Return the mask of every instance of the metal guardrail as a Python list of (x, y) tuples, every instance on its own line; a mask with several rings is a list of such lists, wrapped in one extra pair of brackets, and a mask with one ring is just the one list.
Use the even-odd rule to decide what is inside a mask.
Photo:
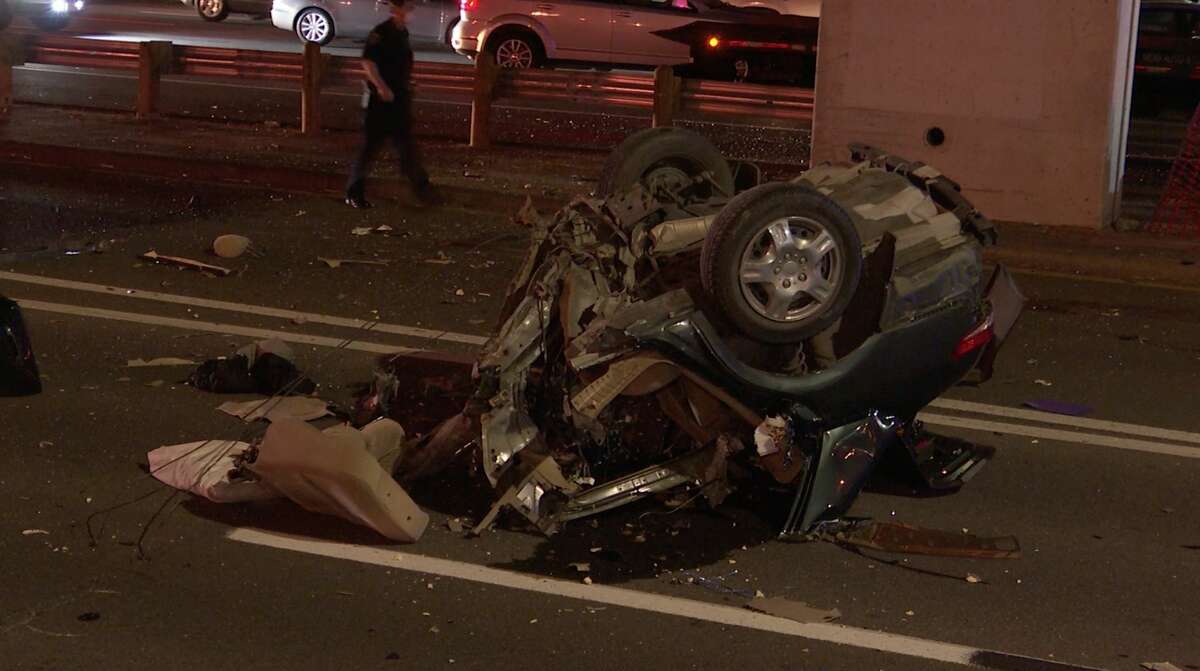
[[(788, 87), (678, 79), (669, 71), (643, 74), (557, 70), (538, 70), (487, 72), (489, 64), (465, 65), (421, 62), (414, 67), (413, 82), (421, 98), (473, 103), (476, 107), (497, 100), (518, 104), (577, 105), (589, 110), (608, 109), (627, 111), (653, 110), (655, 124), (696, 115), (706, 120), (769, 120), (803, 127), (812, 120), (813, 91)], [(35, 33), (24, 38), (17, 62), (99, 69), (137, 70), (140, 76), (138, 113), (155, 113), (158, 81), (162, 74), (297, 82), (308, 101), (302, 104), (302, 118), (315, 122), (320, 108), (315, 102), (322, 86), (343, 86), (362, 81), (359, 59), (321, 54), (317, 46), (309, 44), (304, 54), (175, 45), (163, 42), (123, 42)]]

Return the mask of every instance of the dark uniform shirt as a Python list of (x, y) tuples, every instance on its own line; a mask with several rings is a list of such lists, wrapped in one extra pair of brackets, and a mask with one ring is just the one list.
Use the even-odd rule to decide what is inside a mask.
[[(376, 65), (383, 80), (392, 91), (398, 100), (408, 96), (410, 81), (414, 58), (409, 39), (409, 33), (406, 27), (397, 27), (393, 21), (389, 19), (376, 26), (368, 35), (362, 56)], [(373, 98), (377, 93), (373, 85), (367, 82)]]

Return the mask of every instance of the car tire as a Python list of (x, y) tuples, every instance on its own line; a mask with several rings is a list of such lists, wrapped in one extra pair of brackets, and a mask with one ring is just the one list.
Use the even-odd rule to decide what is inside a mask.
[(195, 0), (195, 6), (198, 16), (206, 21), (213, 22), (219, 22), (225, 20), (228, 16), (230, 11), (227, 0)]
[(506, 69), (529, 69), (541, 67), (545, 61), (545, 51), (540, 39), (531, 30), (520, 28), (502, 28), (487, 40), (486, 54), (500, 67)]
[(443, 43), (448, 46), (452, 46), (452, 38), (454, 29), (460, 21), (460, 17), (455, 16), (451, 19), (448, 24), (443, 37)]
[(721, 152), (704, 136), (684, 129), (661, 127), (642, 130), (627, 137), (609, 156), (601, 173), (597, 193), (601, 197), (606, 197), (627, 189), (638, 183), (649, 186), (662, 181), (669, 187), (674, 182), (689, 182), (705, 172), (710, 172), (714, 185), (701, 186), (695, 197), (699, 200), (721, 195), (733, 195), (735, 188), (731, 168)]
[(6, 28), (11, 24), (13, 17), (13, 13), (7, 1), (8, 0), (0, 0), (0, 31)]
[(862, 270), (861, 240), (849, 215), (836, 202), (810, 187), (785, 182), (762, 185), (738, 195), (721, 211), (711, 225), (703, 245), (701, 260), (701, 284), (733, 325), (746, 336), (768, 344), (798, 343), (825, 330), (841, 317), (856, 291)]
[(48, 12), (31, 17), (32, 22), (38, 29), (48, 32), (56, 32), (65, 28), (68, 24), (70, 20), (70, 15), (66, 13), (59, 14), (59, 13)]
[(297, 14), (294, 25), (296, 34), (302, 42), (313, 42), (320, 45), (325, 45), (334, 39), (334, 25), (330, 15), (319, 9), (310, 7), (303, 10)]

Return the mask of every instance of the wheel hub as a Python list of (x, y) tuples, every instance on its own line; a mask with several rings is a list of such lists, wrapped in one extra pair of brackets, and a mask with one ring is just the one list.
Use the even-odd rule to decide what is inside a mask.
[(776, 322), (791, 322), (808, 318), (822, 311), (836, 293), (841, 259), (833, 239), (826, 227), (818, 221), (801, 217), (790, 217), (771, 222), (760, 228), (743, 253), (740, 274), (742, 293), (750, 307), (761, 316)]

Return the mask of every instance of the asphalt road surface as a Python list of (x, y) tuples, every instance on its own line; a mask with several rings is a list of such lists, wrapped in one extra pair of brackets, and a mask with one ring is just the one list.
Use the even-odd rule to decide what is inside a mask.
[[(958, 387), (929, 409), (928, 422), (940, 431), (997, 446), (997, 458), (959, 493), (925, 499), (879, 485), (861, 497), (850, 514), (1021, 539), (1023, 558), (1001, 562), (848, 552), (830, 544), (777, 541), (778, 501), (762, 492), (742, 491), (718, 510), (669, 511), (652, 501), (572, 524), (551, 540), (521, 528), (501, 529), (470, 541), (445, 528), (448, 516), (480, 517), (489, 503), (476, 486), (453, 473), (412, 493), (434, 518), (426, 537), (413, 546), (389, 545), (367, 531), (285, 504), (220, 506), (178, 496), (154, 517), (169, 496), (139, 469), (147, 451), (164, 444), (239, 435), (239, 422), (214, 410), (227, 399), (179, 385), (188, 368), (127, 368), (129, 359), (173, 356), (196, 360), (221, 355), (269, 331), (295, 343), (301, 367), (321, 383), (323, 398), (345, 403), (355, 383), (370, 381), (376, 353), (397, 347), (471, 349), (411, 335), (413, 326), (483, 337), (524, 250), (525, 232), (510, 225), (505, 212), (453, 206), (420, 212), (389, 203), (363, 215), (328, 199), (95, 176), (85, 184), (60, 174), (0, 165), (0, 208), (9, 226), (46, 224), (98, 234), (112, 241), (103, 254), (26, 256), (4, 264), (0, 291), (23, 303), (47, 388), (39, 397), (0, 400), (4, 446), (0, 456), (0, 666), (6, 669), (343, 668), (597, 669), (625, 668), (882, 669), (1136, 669), (1147, 660), (1200, 669), (1200, 510), (1200, 420), (1193, 395), (1200, 368), (1200, 293), (1022, 275), (1019, 279), (1033, 302), (999, 361), (997, 378), (981, 388)], [(204, 242), (230, 230), (249, 235), (267, 254), (237, 262), (237, 274), (217, 280), (136, 260), (147, 249), (203, 258)], [(842, 611), (836, 624), (802, 624), (756, 616), (740, 607), (756, 590)], [(1045, 397), (1091, 405), (1087, 419), (1024, 414), (1020, 403)], [(329, 316), (380, 320), (393, 328), (368, 334), (335, 325)], [(389, 261), (389, 266), (323, 267), (317, 255)], [(398, 229), (394, 236), (351, 236), (351, 228), (387, 222)], [(590, 563), (587, 586), (572, 562)]]

